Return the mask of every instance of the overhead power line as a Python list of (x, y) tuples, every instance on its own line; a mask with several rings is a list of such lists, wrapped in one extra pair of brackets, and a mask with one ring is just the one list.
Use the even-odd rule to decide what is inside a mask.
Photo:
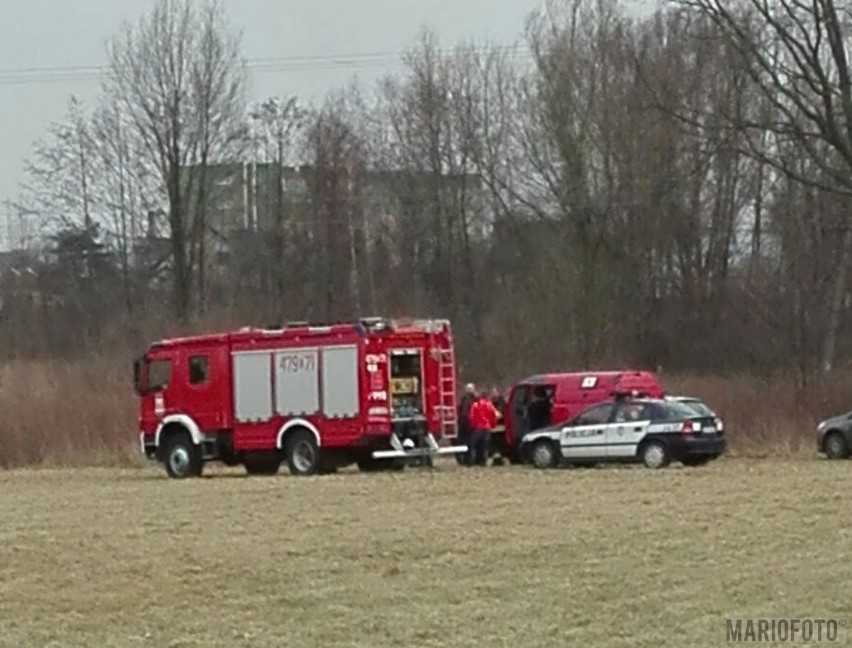
[[(246, 60), (247, 68), (259, 73), (288, 72), (304, 72), (328, 69), (352, 69), (401, 65), (408, 51), (361, 53), (251, 58)], [(22, 85), (42, 83), (54, 83), (79, 81), (88, 82), (101, 80), (109, 71), (109, 66), (69, 66), (12, 68), (0, 69), (0, 85)], [(476, 55), (484, 55), (488, 53), (522, 54), (528, 55), (520, 44), (469, 48), (460, 51)], [(460, 50), (450, 48), (435, 50), (439, 56), (446, 57), (458, 54)]]

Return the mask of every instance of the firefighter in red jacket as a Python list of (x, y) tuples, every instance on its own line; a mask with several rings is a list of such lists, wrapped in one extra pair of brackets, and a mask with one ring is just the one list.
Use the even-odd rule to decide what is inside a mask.
[(488, 458), (490, 453), (490, 439), (492, 431), (498, 420), (499, 414), (489, 398), (487, 392), (483, 391), (471, 406), (469, 414), (469, 422), (471, 434), (468, 452), (468, 465), (487, 465)]

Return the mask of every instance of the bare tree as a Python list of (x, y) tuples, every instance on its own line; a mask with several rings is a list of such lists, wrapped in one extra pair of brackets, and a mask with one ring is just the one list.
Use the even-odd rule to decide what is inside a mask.
[[(722, 118), (729, 118), (730, 126), (754, 134), (746, 141), (753, 142), (764, 132), (772, 133), (779, 145), (769, 150), (749, 151), (790, 177), (849, 195), (852, 191), (852, 80), (847, 50), (849, 24), (843, 7), (831, 0), (815, 0), (806, 4), (795, 0), (741, 0), (737, 2), (725, 2), (721, 0), (672, 0), (672, 5), (696, 12), (716, 24), (720, 35), (740, 53), (741, 65), (773, 110), (747, 118), (723, 109), (719, 113)], [(837, 264), (830, 305), (829, 323), (822, 351), (822, 367), (825, 372), (833, 366), (837, 336), (850, 262), (849, 248), (852, 243), (852, 222), (846, 222), (842, 232), (842, 252)], [(821, 173), (804, 175), (790, 157), (776, 153), (791, 143), (801, 155), (805, 155)]]
[(308, 129), (307, 142), (311, 169), (309, 184), (311, 212), (318, 227), (315, 233), (312, 264), (323, 299), (322, 308), (323, 317), (330, 321), (354, 316), (362, 311), (360, 272), (363, 246), (363, 234), (360, 230), (361, 193), (365, 171), (365, 165), (362, 144), (348, 120), (345, 103), (339, 98), (331, 98), (315, 116)]
[(559, 266), (559, 308), (584, 365), (591, 366), (594, 358), (605, 351), (602, 345), (611, 337), (616, 276), (612, 271), (612, 261), (608, 241), (618, 206), (610, 164), (613, 158), (610, 90), (608, 78), (616, 79), (620, 71), (614, 54), (627, 28), (613, 1), (575, 0), (569, 3), (550, 2), (529, 21), (528, 32), (536, 66), (535, 73), (528, 77), (523, 87), (527, 118), (523, 125), (523, 145), (531, 168), (525, 203), (540, 220), (552, 223), (562, 240)]
[(406, 71), (402, 78), (387, 78), (381, 88), (382, 112), (385, 120), (387, 140), (378, 164), (393, 176), (392, 191), (397, 199), (396, 244), (405, 263), (399, 270), (406, 275), (414, 308), (440, 309), (457, 321), (461, 338), (478, 344), (482, 338), (482, 311), (474, 247), (476, 231), (484, 232), (486, 203), (484, 184), (478, 169), (478, 158), (484, 157), (480, 143), (483, 93), (479, 54), (475, 47), (461, 45), (451, 54), (444, 53), (435, 35), (424, 31), (416, 47), (404, 56)]
[(263, 144), (263, 159), (268, 162), (273, 161), (276, 167), (275, 204), (270, 206), (274, 214), (273, 251), (272, 268), (277, 298), (283, 304), (287, 290), (288, 270), (291, 266), (286, 257), (287, 219), (287, 200), (285, 194), (285, 165), (293, 160), (306, 117), (306, 111), (300, 106), (296, 97), (289, 97), (285, 102), (273, 97), (258, 106), (249, 114), (254, 127), (253, 134)]
[(212, 0), (200, 4), (189, 0), (158, 0), (153, 10), (136, 25), (127, 25), (109, 44), (109, 76), (105, 84), (105, 94), (126, 114), (129, 124), (144, 144), (145, 156), (157, 170), (161, 190), (167, 202), (172, 252), (174, 304), (178, 317), (183, 320), (191, 313), (194, 279), (198, 281), (198, 299), (203, 304), (204, 295), (207, 171), (211, 162), (233, 158), (243, 142), (245, 71), (240, 55), (239, 36), (228, 27), (220, 1)]
[(36, 142), (32, 159), (27, 162), (26, 167), (28, 178), (23, 186), (19, 205), (25, 213), (35, 217), (47, 228), (76, 227), (89, 230), (94, 223), (92, 187), (98, 174), (92, 143), (91, 125), (80, 102), (73, 96), (69, 101), (66, 119), (49, 127), (50, 139)]
[(140, 296), (133, 286), (145, 284), (146, 268), (138, 266), (134, 257), (134, 249), (145, 229), (146, 215), (162, 207), (161, 196), (157, 191), (156, 170), (146, 163), (142, 143), (129, 126), (118, 105), (104, 103), (96, 109), (92, 122), (92, 138), (93, 150), (97, 157), (99, 172), (96, 183), (101, 219), (110, 225), (107, 230), (107, 242), (117, 253), (122, 275), (125, 307), (128, 313), (133, 312)]
[[(265, 101), (247, 111), (238, 45), (217, 3), (160, 0), (151, 14), (110, 42), (111, 71), (94, 114), (76, 105), (36, 150), (22, 204), (56, 236), (47, 241), (54, 255), (41, 261), (36, 306), (18, 319), (18, 334), (35, 321), (47, 341), (31, 347), (66, 351), (75, 335), (100, 341), (140, 301), (173, 292), (175, 309), (151, 327), (202, 311), (221, 324), (286, 314), (336, 320), (370, 312), (447, 315), (454, 321), (462, 360), (471, 370), (503, 379), (527, 371), (614, 364), (712, 371), (795, 369), (803, 383), (835, 358), (850, 358), (848, 303), (851, 178), (848, 94), (843, 48), (847, 16), (837, 2), (671, 0), (671, 9), (640, 20), (628, 17), (616, 0), (551, 0), (527, 22), (525, 48), (460, 44), (449, 52), (427, 31), (404, 58), (404, 72), (385, 78), (372, 95), (355, 87), (335, 93), (306, 117), (295, 98)], [(140, 232), (151, 234), (146, 256), (172, 260), (170, 287), (130, 261)], [(239, 205), (249, 206), (252, 192), (257, 216), (239, 224)], [(159, 238), (158, 212), (168, 221), (167, 242)], [(87, 281), (86, 258), (97, 279)], [(259, 305), (258, 291), (275, 297)]]

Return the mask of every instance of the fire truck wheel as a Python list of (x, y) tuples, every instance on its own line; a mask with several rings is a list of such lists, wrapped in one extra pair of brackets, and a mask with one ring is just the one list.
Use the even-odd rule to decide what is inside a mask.
[(165, 456), (165, 462), (167, 473), (171, 478), (180, 479), (200, 476), (203, 468), (203, 461), (200, 448), (194, 444), (189, 434), (184, 431), (171, 437), (167, 442)]
[(289, 470), (291, 474), (301, 476), (313, 475), (317, 472), (320, 465), (320, 452), (313, 434), (309, 430), (301, 429), (294, 432), (286, 439), (285, 452)]

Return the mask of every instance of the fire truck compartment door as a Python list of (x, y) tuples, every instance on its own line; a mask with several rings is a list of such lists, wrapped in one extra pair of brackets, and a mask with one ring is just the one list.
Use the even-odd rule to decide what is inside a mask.
[(325, 347), (322, 351), (322, 368), (323, 412), (326, 416), (343, 418), (357, 416), (359, 412), (358, 371), (358, 350), (356, 346)]
[(278, 414), (282, 416), (299, 416), (316, 414), (319, 410), (318, 361), (318, 351), (315, 347), (284, 350), (277, 352), (275, 357), (276, 375), (276, 409)]
[(264, 421), (269, 420), (272, 416), (272, 392), (271, 387), (270, 352), (235, 352), (233, 356), (233, 368), (234, 408), (235, 418), (241, 422)]

